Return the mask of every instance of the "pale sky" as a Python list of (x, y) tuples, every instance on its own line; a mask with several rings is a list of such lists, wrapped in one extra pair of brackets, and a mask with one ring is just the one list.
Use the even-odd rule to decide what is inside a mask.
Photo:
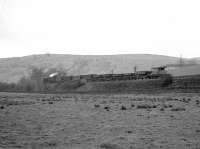
[(183, 57), (200, 57), (200, 0), (0, 0), (0, 57), (6, 57), (21, 56), (33, 54), (49, 53), (53, 53), (93, 55), (116, 54), (133, 54), (137, 53), (158, 54), (173, 56), (180, 56), (181, 53)]

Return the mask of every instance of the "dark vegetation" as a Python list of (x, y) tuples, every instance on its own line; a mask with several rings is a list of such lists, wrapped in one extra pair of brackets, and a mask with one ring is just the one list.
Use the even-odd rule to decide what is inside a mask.
[(31, 73), (27, 76), (22, 77), (17, 83), (0, 83), (0, 91), (17, 92), (44, 92), (45, 90), (45, 86), (43, 81), (43, 77), (44, 78), (48, 76), (52, 73), (57, 72), (64, 75), (64, 73), (65, 73), (63, 69), (59, 68), (59, 70), (54, 68), (50, 69), (47, 72), (45, 69), (41, 68), (32, 67), (31, 69)]

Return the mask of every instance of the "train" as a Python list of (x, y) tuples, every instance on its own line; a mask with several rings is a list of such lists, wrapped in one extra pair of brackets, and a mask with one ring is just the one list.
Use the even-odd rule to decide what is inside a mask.
[(130, 73), (114, 74), (97, 74), (79, 75), (75, 76), (59, 75), (59, 73), (54, 73), (52, 74), (48, 77), (44, 78), (44, 83), (58, 83), (75, 81), (88, 82), (95, 82), (112, 81), (130, 80), (131, 80), (155, 79), (163, 78), (170, 75), (166, 72), (165, 68), (167, 67), (163, 66), (159, 66), (161, 67), (153, 67), (151, 70), (147, 71), (135, 71), (134, 73)]

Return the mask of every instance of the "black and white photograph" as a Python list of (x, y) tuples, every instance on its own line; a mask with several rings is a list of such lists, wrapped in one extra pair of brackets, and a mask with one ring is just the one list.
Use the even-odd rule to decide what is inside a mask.
[(0, 0), (0, 149), (200, 149), (200, 0), (195, 0)]

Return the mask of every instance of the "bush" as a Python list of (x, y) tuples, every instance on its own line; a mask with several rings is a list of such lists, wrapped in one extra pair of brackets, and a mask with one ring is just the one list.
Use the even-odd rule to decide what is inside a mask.
[(162, 87), (166, 87), (172, 84), (173, 83), (173, 79), (171, 75), (167, 75), (163, 77), (164, 81), (163, 82)]
[(17, 91), (21, 91), (30, 92), (35, 91), (35, 85), (34, 81), (28, 78), (24, 77), (22, 78), (21, 78), (19, 82), (17, 84)]
[(6, 83), (0, 82), (0, 91), (15, 91), (16, 89), (16, 84), (12, 83)]
[[(58, 72), (63, 75), (65, 74), (64, 69), (59, 68), (58, 70), (55, 68), (49, 69), (47, 72), (46, 69), (42, 68), (30, 67), (31, 71), (29, 75), (27, 76), (22, 77), (17, 83), (6, 83), (0, 82), (0, 90), (1, 92), (6, 91), (12, 91), (29, 92), (41, 92), (47, 90), (43, 81), (44, 78), (49, 76), (49, 75), (53, 73)], [(79, 81), (78, 84), (74, 84), (79, 86), (81, 85)], [(56, 90), (57, 89), (56, 85), (53, 89), (53, 90), (55, 89)], [(67, 87), (64, 84), (63, 88)]]
[[(50, 70), (46, 71), (45, 68), (41, 68), (31, 67), (30, 70), (31, 68), (31, 73), (26, 77), (22, 77), (18, 82), (16, 85), (16, 90), (20, 91), (29, 92), (42, 92), (46, 90), (48, 90), (48, 87), (47, 89), (43, 80), (44, 78), (49, 76), (51, 74), (57, 72), (64, 74), (66, 72), (61, 72), (61, 69), (57, 70), (56, 68), (48, 69)], [(57, 89), (56, 85), (54, 88), (55, 89)]]

